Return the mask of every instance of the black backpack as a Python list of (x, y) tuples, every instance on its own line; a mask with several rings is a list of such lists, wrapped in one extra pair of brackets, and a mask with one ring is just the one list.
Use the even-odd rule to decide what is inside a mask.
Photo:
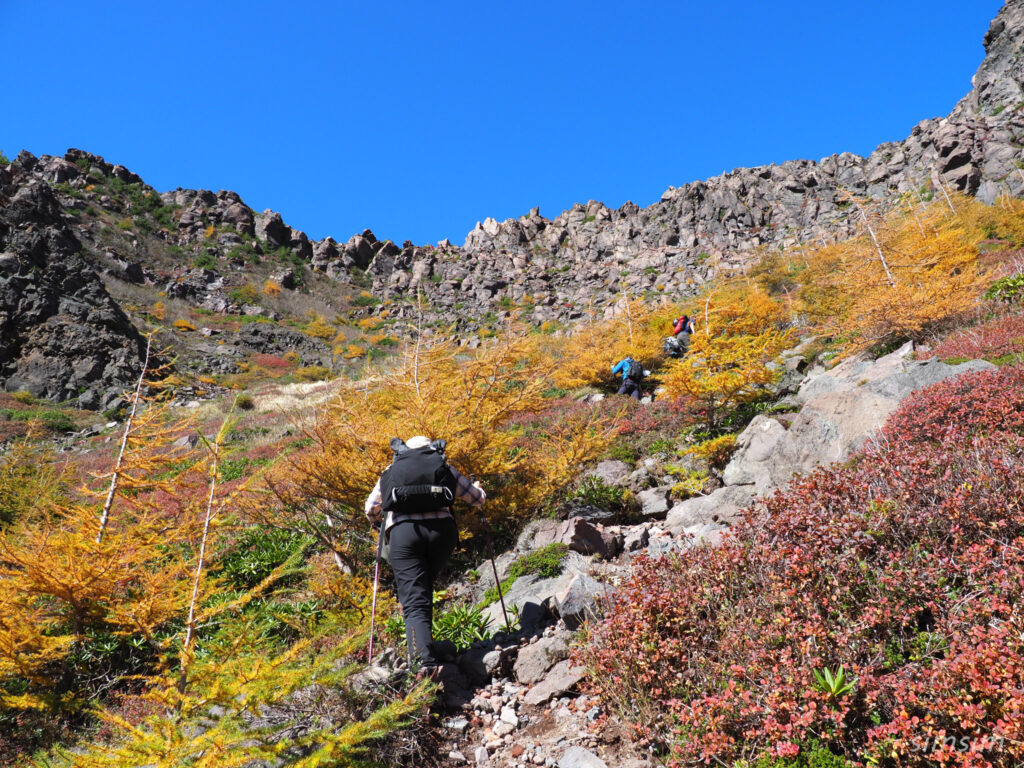
[(390, 444), (394, 454), (392, 465), (381, 474), (380, 483), (383, 510), (397, 515), (435, 512), (453, 504), (456, 483), (444, 456), (445, 440), (436, 440), (421, 448), (410, 448), (399, 438), (393, 438)]
[(631, 380), (637, 383), (641, 382), (644, 377), (644, 370), (642, 364), (635, 360), (631, 359), (629, 360), (626, 377)]

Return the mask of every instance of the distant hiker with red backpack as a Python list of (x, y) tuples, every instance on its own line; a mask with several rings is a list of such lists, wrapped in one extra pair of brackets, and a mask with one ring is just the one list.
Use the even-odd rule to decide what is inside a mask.
[(612, 374), (622, 374), (622, 383), (617, 394), (624, 394), (639, 400), (642, 396), (641, 383), (648, 372), (644, 370), (642, 364), (628, 355), (612, 367)]
[(378, 567), (382, 549), (386, 546), (403, 612), (410, 663), (431, 671), (454, 654), (454, 650), (434, 641), (432, 635), (433, 593), (434, 581), (457, 544), (458, 536), (452, 506), (455, 499), (460, 499), (479, 509), (485, 503), (486, 495), (478, 483), (472, 482), (447, 463), (444, 453), (446, 442), (417, 435), (406, 441), (394, 437), (389, 444), (394, 453), (392, 464), (384, 471), (365, 502), (365, 512), (370, 521), (379, 526), (381, 535), (378, 544)]
[(673, 321), (673, 335), (666, 338), (663, 345), (664, 350), (666, 355), (672, 358), (682, 358), (689, 349), (690, 339), (695, 330), (695, 319), (684, 314)]

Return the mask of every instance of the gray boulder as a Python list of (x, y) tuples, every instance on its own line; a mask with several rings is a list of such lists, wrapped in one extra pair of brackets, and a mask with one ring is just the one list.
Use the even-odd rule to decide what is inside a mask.
[(749, 486), (760, 495), (784, 486), (796, 475), (807, 474), (819, 466), (847, 459), (878, 431), (901, 401), (917, 390), (961, 373), (992, 368), (986, 361), (973, 361), (959, 365), (948, 365), (935, 359), (917, 360), (913, 358), (910, 344), (877, 360), (859, 358), (845, 361), (830, 371), (809, 377), (800, 388), (797, 399), (804, 404), (787, 429), (778, 419), (760, 415), (737, 438), (737, 449), (722, 475), (727, 486)]
[(607, 559), (614, 557), (619, 549), (619, 543), (616, 537), (601, 525), (589, 522), (579, 517), (573, 517), (561, 524), (557, 532), (556, 540), (566, 544), (572, 551), (587, 555), (599, 555)]
[(49, 185), (31, 181), (16, 189), (8, 187), (10, 198), (0, 192), (0, 387), (9, 391), (25, 390), (36, 397), (59, 401), (77, 400), (82, 408), (106, 410), (120, 405), (122, 392), (133, 388), (141, 371), (145, 342), (81, 253), (81, 245), (64, 222), (59, 203)]
[(574, 689), (585, 677), (585, 670), (581, 667), (573, 666), (569, 660), (563, 660), (553, 667), (545, 678), (527, 692), (524, 698), (524, 703), (533, 706), (542, 705), (554, 698)]
[(691, 498), (678, 503), (667, 513), (664, 527), (673, 534), (678, 535), (692, 528), (714, 523), (732, 523), (740, 519), (742, 510), (751, 504), (755, 496), (755, 490), (752, 485), (725, 486), (707, 496)]
[(559, 521), (546, 518), (538, 520), (532, 520), (525, 525), (515, 544), (515, 548), (520, 552), (530, 552), (550, 544), (558, 540), (558, 529), (562, 526)]
[(613, 486), (621, 484), (629, 477), (631, 470), (625, 462), (614, 460), (606, 460), (599, 463), (593, 468), (586, 472), (584, 476), (591, 476), (596, 477), (609, 486)]
[[(509, 610), (515, 609), (519, 612), (522, 627), (537, 626), (549, 615), (555, 595), (567, 587), (574, 575), (571, 571), (552, 578), (542, 578), (535, 574), (528, 574), (517, 579), (504, 596), (505, 607)], [(499, 628), (505, 623), (500, 602), (496, 601), (484, 609), (484, 615), (490, 622), (491, 628)]]
[(585, 622), (598, 618), (601, 613), (601, 606), (615, 590), (584, 574), (576, 574), (565, 588), (556, 594), (554, 599), (556, 611), (570, 630), (575, 630)]
[(255, 216), (254, 225), (255, 236), (261, 241), (266, 242), (275, 247), (287, 246), (292, 238), (291, 228), (284, 223), (280, 213), (274, 212), (269, 209)]
[(555, 664), (567, 658), (569, 654), (568, 633), (559, 633), (554, 635), (542, 638), (538, 641), (526, 646), (519, 651), (514, 667), (514, 673), (517, 680), (522, 683), (530, 685), (540, 681)]
[(732, 459), (723, 472), (722, 481), (727, 485), (757, 485), (761, 491), (766, 488), (770, 478), (767, 466), (771, 461), (777, 444), (786, 435), (786, 428), (777, 420), (759, 413), (737, 438), (736, 447)]
[(637, 499), (641, 507), (641, 513), (644, 518), (663, 518), (669, 509), (670, 505), (668, 497), (671, 490), (671, 486), (660, 486), (660, 487), (644, 490), (637, 493)]
[(629, 553), (635, 552), (644, 549), (648, 544), (650, 540), (650, 535), (648, 527), (644, 525), (630, 527), (624, 534), (623, 547), (623, 551)]

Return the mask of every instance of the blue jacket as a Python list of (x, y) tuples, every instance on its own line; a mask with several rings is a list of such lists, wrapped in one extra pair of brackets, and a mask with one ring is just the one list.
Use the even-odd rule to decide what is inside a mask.
[(612, 375), (621, 373), (622, 380), (625, 381), (628, 373), (630, 362), (634, 359), (630, 356), (627, 356), (612, 367)]

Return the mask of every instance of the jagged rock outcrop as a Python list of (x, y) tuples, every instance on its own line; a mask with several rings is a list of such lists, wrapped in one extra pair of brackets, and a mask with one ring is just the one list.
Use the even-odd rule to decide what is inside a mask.
[[(124, 391), (133, 387), (141, 371), (145, 341), (104, 288), (100, 278), (80, 253), (80, 244), (70, 230), (50, 185), (27, 178), (18, 166), (0, 170), (0, 368), (0, 386), (9, 391), (25, 390), (37, 397), (61, 401), (75, 400), (82, 408), (109, 409), (117, 405)], [(49, 163), (47, 172), (58, 176), (73, 173), (60, 163)]]
[(936, 359), (914, 360), (912, 345), (908, 345), (877, 360), (853, 357), (828, 371), (819, 370), (808, 376), (797, 393), (796, 400), (801, 407), (798, 413), (784, 417), (757, 416), (737, 438), (737, 450), (721, 475), (725, 486), (709, 495), (686, 500), (675, 505), (667, 512), (666, 527), (671, 531), (702, 535), (727, 525), (756, 498), (786, 486), (794, 475), (804, 475), (825, 464), (844, 461), (873, 436), (903, 399), (915, 391), (952, 376), (994, 367), (985, 361), (972, 361), (958, 365), (948, 365)]
[[(643, 209), (630, 202), (613, 211), (598, 201), (578, 204), (553, 219), (543, 218), (535, 208), (525, 216), (500, 222), (486, 218), (469, 233), (462, 248), (440, 247), (436, 255), (405, 253), (384, 273), (374, 275), (373, 292), (399, 298), (415, 287), (427, 290), (432, 309), (454, 321), (458, 305), (520, 304), (531, 321), (571, 320), (590, 307), (611, 307), (621, 292), (662, 291), (670, 295), (684, 294), (724, 270), (733, 269), (755, 258), (759, 248), (792, 247), (848, 235), (859, 226), (843, 196), (850, 193), (887, 201), (930, 185), (937, 195), (954, 188), (991, 203), (1002, 190), (1016, 196), (1024, 195), (1024, 176), (1016, 168), (1024, 159), (1024, 120), (1018, 110), (1024, 103), (1024, 2), (1010, 0), (994, 20), (984, 40), (986, 56), (973, 81), (974, 88), (947, 117), (922, 120), (904, 141), (883, 144), (867, 157), (841, 153), (816, 161), (800, 160), (754, 168), (740, 168), (709, 179), (669, 188), (658, 203)], [(415, 270), (429, 270), (430, 284), (413, 278)]]

